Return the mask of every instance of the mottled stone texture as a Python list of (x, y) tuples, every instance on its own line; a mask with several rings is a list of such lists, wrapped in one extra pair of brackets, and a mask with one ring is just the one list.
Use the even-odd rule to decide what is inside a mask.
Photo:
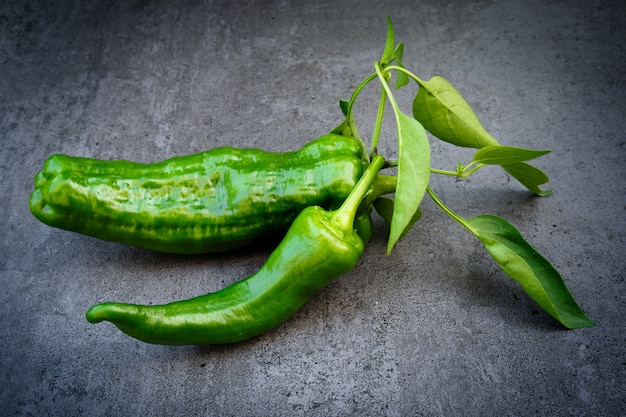
[[(621, 1), (287, 1), (50, 1), (5, 1), (0, 4), (0, 237), (0, 414), (8, 416), (459, 416), (615, 416), (623, 413), (626, 381), (625, 275), (626, 77), (625, 32), (626, 12)], [(371, 72), (384, 44), (387, 12), (394, 18), (397, 40), (405, 42), (405, 64), (425, 79), (438, 74), (450, 80), (470, 103), (488, 130), (503, 144), (554, 150), (536, 163), (551, 176), (552, 197), (535, 198), (497, 167), (483, 169), (467, 180), (433, 177), (433, 185), (447, 204), (465, 216), (489, 212), (506, 218), (559, 269), (573, 294), (598, 327), (566, 332), (544, 313), (492, 261), (477, 241), (425, 199), (422, 219), (389, 256), (385, 256), (386, 229), (380, 217), (375, 220), (375, 235), (358, 267), (329, 286), (286, 323), (271, 333), (237, 345), (210, 347), (173, 347), (148, 345), (129, 338), (109, 324), (90, 325), (83, 316), (90, 304), (107, 300), (160, 303), (214, 291), (259, 269), (271, 248), (262, 244), (223, 256), (173, 256), (149, 252), (49, 228), (30, 215), (27, 204), (33, 178), (47, 156), (56, 152), (100, 158), (122, 158), (148, 162), (224, 145), (261, 147), (270, 150), (292, 150), (333, 128), (342, 119), (338, 104)], [(433, 165), (447, 170), (471, 159), (471, 152), (433, 141)], [(364, 90), (357, 114), (367, 135), (376, 112), (378, 87)], [(379, 148), (387, 157), (395, 156), (394, 131), (387, 129)], [(409, 112), (413, 86), (397, 93), (402, 106)]]

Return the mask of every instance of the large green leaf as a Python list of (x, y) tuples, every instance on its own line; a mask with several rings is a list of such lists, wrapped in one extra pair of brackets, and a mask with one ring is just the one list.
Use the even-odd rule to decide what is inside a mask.
[(464, 219), (459, 216), (458, 220), (482, 242), (487, 250), (505, 272), (522, 286), (525, 292), (547, 312), (566, 327), (571, 328), (590, 327), (595, 325), (584, 313), (574, 299), (559, 273), (542, 255), (525, 240), (516, 228), (504, 219), (491, 215), (481, 215), (468, 219)]
[(412, 221), (417, 212), (430, 178), (430, 146), (426, 132), (421, 124), (414, 119), (398, 111), (396, 115), (399, 127), (398, 135), (399, 158), (398, 163), (397, 182), (393, 214), (387, 250), (389, 254), (395, 244), (406, 232), (413, 225)]
[(432, 134), (438, 138), (458, 146), (476, 148), (499, 144), (496, 140), (486, 131), (469, 105), (461, 95), (448, 81), (441, 77), (435, 76), (428, 81), (419, 80), (419, 90), (414, 100), (412, 108), (414, 117)]

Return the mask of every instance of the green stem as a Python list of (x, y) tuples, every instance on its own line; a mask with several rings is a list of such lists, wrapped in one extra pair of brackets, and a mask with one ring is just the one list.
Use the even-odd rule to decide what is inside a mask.
[[(456, 171), (445, 170), (434, 168), (429, 168), (431, 173), (458, 177), (465, 178), (472, 174), (484, 166), (484, 164), (481, 164), (474, 167), (470, 170), (467, 170), (471, 165), (465, 167), (462, 172)], [(393, 160), (391, 161), (386, 161), (385, 168), (392, 168), (398, 166), (398, 160)]]
[[(398, 117), (399, 111), (399, 107), (396, 102), (390, 87), (389, 88), (388, 82), (384, 75), (379, 62), (375, 62), (375, 69), (382, 86), (388, 97), (391, 105), (393, 109), (396, 116), (397, 131), (400, 132), (401, 130), (400, 122)], [(387, 69), (384, 70), (387, 71)]]
[(372, 73), (374, 74), (371, 74), (358, 85), (352, 94), (349, 103), (348, 110), (349, 114), (351, 110), (354, 103), (355, 102), (358, 95), (365, 86), (370, 82), (377, 77), (377, 73)]
[(434, 168), (430, 168), (431, 173), (453, 176), (461, 178), (465, 178), (469, 176), (485, 165), (486, 164), (478, 164), (470, 169), (469, 169), (473, 163), (456, 171), (451, 171), (438, 169)]
[(458, 173), (460, 172), (455, 171), (441, 170), (442, 169), (432, 168), (431, 166), (430, 171), (432, 173), (444, 175), (453, 176), (459, 177), (463, 175)]
[(374, 180), (370, 188), (370, 192), (366, 195), (366, 206), (370, 205), (378, 198), (383, 195), (389, 194), (395, 192), (397, 183), (397, 176), (378, 174)]
[[(467, 177), (475, 172), (479, 169), (485, 166), (485, 164), (477, 162), (471, 162), (471, 163), (464, 167), (462, 172), (462, 176), (463, 178)], [(471, 168), (473, 164), (477, 164), (474, 167), (470, 169)]]
[(348, 103), (347, 116), (346, 114), (347, 119), (349, 119), (354, 104), (358, 96), (364, 87), (377, 77), (377, 73), (372, 73), (374, 74), (371, 74), (358, 85), (353, 92)]
[(399, 66), (389, 66), (384, 69), (387, 71), (394, 70), (405, 73), (405, 74), (411, 78), (419, 84), (423, 84), (425, 82), (411, 72), (404, 68)]
[(349, 126), (353, 133), (352, 134), (354, 138), (365, 145), (363, 141), (359, 136), (356, 126), (356, 122), (351, 123), (352, 115), (352, 109), (357, 98), (363, 88), (378, 76), (375, 73), (370, 75), (360, 83), (353, 92), (348, 102), (348, 106), (346, 110), (346, 118), (337, 126), (330, 132), (332, 133), (343, 134), (346, 126)]
[(384, 157), (381, 155), (375, 155), (368, 167), (339, 209), (336, 210), (333, 216), (333, 224), (342, 230), (347, 230), (352, 228), (357, 211), (363, 199), (369, 191), (372, 184), (378, 175), (378, 173), (384, 165)]
[(472, 233), (474, 233), (470, 228), (464, 218), (463, 218), (457, 214), (445, 205), (441, 199), (436, 195), (430, 186), (427, 186), (427, 191), (430, 196), (437, 205), (447, 214), (459, 223), (466, 228)]
[(378, 145), (380, 134), (382, 127), (382, 122), (384, 115), (384, 111), (386, 99), (386, 93), (383, 87), (381, 91), (379, 102), (377, 115), (370, 150), (370, 159), (375, 155)]

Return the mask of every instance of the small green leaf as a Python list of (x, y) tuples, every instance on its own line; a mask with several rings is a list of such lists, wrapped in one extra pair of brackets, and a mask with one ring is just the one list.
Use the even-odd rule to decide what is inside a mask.
[(458, 146), (476, 148), (499, 144), (484, 128), (468, 104), (458, 91), (444, 78), (436, 76), (427, 81), (419, 80), (419, 89), (412, 106), (414, 117), (432, 134), (442, 140)]
[(520, 150), (510, 147), (498, 147), (498, 143), (484, 128), (468, 104), (449, 82), (440, 77), (436, 76), (427, 81), (418, 81), (420, 87), (413, 103), (413, 116), (431, 133), (440, 139), (456, 145), (481, 149), (489, 147), (482, 153), (477, 153), (474, 157), (474, 161), (486, 164), (499, 164), (512, 176), (534, 193), (540, 196), (546, 196), (551, 194), (551, 190), (542, 190), (539, 186), (550, 180), (544, 172), (522, 161), (535, 158), (543, 155), (549, 151)]
[(398, 134), (398, 144), (399, 154), (395, 200), (388, 244), (387, 253), (390, 253), (394, 245), (412, 225), (411, 221), (417, 212), (430, 178), (430, 145), (424, 127), (414, 119), (397, 110), (396, 115), (399, 127)]
[(526, 293), (554, 318), (566, 327), (571, 328), (590, 327), (595, 325), (584, 313), (575, 300), (557, 270), (524, 239), (516, 228), (504, 219), (490, 215), (481, 215), (468, 219), (458, 218), (484, 245), (487, 250), (505, 272), (513, 279), (519, 283)]
[(391, 18), (388, 14), (387, 19), (387, 27), (388, 25), (386, 41), (385, 45), (381, 59), (381, 63), (385, 64), (393, 59), (394, 55), (394, 47), (395, 43), (393, 26), (392, 23)]
[[(376, 199), (373, 203), (373, 205), (377, 213), (384, 219), (388, 226), (390, 226), (392, 221), (394, 208), (394, 200), (387, 198), (381, 197)], [(422, 214), (421, 210), (418, 209), (409, 223), (401, 235), (400, 239), (404, 237), (410, 230), (415, 223), (421, 218)]]
[(388, 198), (381, 197), (376, 199), (373, 203), (374, 208), (379, 215), (384, 219), (388, 226), (390, 226), (393, 217), (394, 201)]
[(345, 100), (341, 99), (339, 103), (340, 107), (341, 110), (344, 116), (347, 116), (349, 111), (349, 102)]
[(542, 190), (539, 186), (548, 182), (549, 181), (549, 177), (539, 169), (531, 165), (524, 162), (517, 162), (515, 163), (501, 164), (503, 169), (531, 191), (537, 195), (542, 196), (547, 196), (551, 194), (552, 190)]
[[(409, 78), (407, 74), (403, 72), (398, 71), (396, 75), (395, 89), (397, 90), (409, 84)], [(394, 51), (394, 56), (398, 66), (404, 68), (402, 61), (403, 54), (404, 50), (404, 45), (401, 41), (396, 47)]]
[(512, 147), (508, 146), (492, 145), (480, 149), (473, 155), (473, 162), (475, 162), (490, 165), (500, 165), (521, 162), (531, 160), (542, 156), (548, 154), (551, 150), (536, 150)]

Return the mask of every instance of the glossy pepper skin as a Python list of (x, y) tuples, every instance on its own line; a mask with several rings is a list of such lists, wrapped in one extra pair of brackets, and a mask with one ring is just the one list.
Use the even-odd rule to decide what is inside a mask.
[(295, 152), (274, 153), (256, 149), (219, 148), (192, 155), (172, 158), (161, 162), (146, 164), (121, 160), (107, 161), (61, 155), (51, 155), (35, 178), (35, 189), (30, 198), (29, 204), (32, 214), (45, 224), (99, 238), (163, 252), (187, 254), (221, 252), (241, 247), (260, 236), (275, 232), (284, 232), (302, 209), (315, 204), (327, 208), (336, 208), (347, 196), (363, 173), (362, 145), (353, 139), (331, 134), (316, 139)]
[(190, 299), (162, 305), (141, 305), (109, 302), (94, 305), (86, 313), (87, 321), (94, 323), (108, 320), (129, 336), (150, 343), (176, 345), (234, 343), (259, 335), (277, 326), (286, 320), (312, 297), (331, 281), (349, 271), (355, 266), (364, 249), (364, 243), (353, 226), (356, 211), (365, 191), (370, 184), (376, 171), (384, 162), (382, 158), (373, 161), (366, 173), (342, 206), (337, 211), (327, 211), (317, 206), (306, 207), (292, 224), (281, 243), (272, 253), (266, 263), (256, 274), (216, 292)]

